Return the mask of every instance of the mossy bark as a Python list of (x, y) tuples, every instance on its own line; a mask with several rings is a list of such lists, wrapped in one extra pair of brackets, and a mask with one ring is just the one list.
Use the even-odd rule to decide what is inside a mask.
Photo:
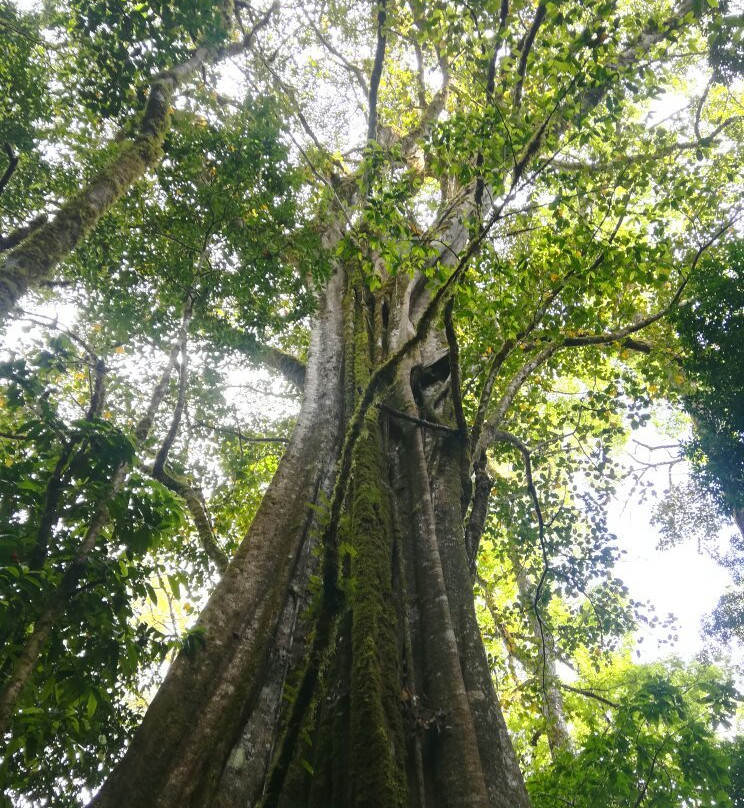
[(354, 472), (355, 477), (351, 500), (352, 557), (349, 600), (352, 614), (351, 721), (351, 754), (354, 773), (353, 805), (363, 807), (397, 808), (405, 804), (404, 738), (401, 711), (401, 690), (399, 648), (392, 585), (393, 554), (389, 499), (378, 425), (370, 423), (358, 446)]
[(76, 194), (66, 201), (51, 220), (32, 232), (25, 240), (9, 253), (0, 266), (0, 321), (5, 319), (22, 295), (50, 277), (55, 266), (72, 252), (82, 239), (111, 207), (160, 157), (162, 144), (169, 126), (171, 105), (178, 80), (175, 75), (167, 74), (153, 84), (140, 129), (136, 137), (119, 145), (112, 159)]
[[(344, 281), (339, 272), (329, 286), (313, 336), (302, 411), (293, 439), (250, 531), (202, 615), (204, 645), (193, 659), (182, 654), (175, 662), (122, 763), (94, 801), (95, 806), (208, 806), (263, 805), (282, 808), (455, 808), (528, 808), (528, 800), (501, 716), (475, 619), (461, 504), (464, 454), (453, 431), (435, 432), (418, 423), (426, 392), (415, 393), (410, 380), (420, 374), (436, 386), (436, 401), (446, 401), (447, 371), (442, 369), (442, 334), (434, 334), (398, 367), (394, 381), (383, 390), (386, 407), (372, 406), (357, 433), (339, 528), (329, 534), (319, 492), (332, 490), (334, 463), (351, 416), (371, 374), (410, 335), (422, 308), (420, 280), (394, 279), (375, 298), (353, 273)], [(322, 587), (311, 610), (306, 608), (312, 572), (321, 572)], [(326, 573), (313, 558), (332, 559), (336, 581), (329, 601)], [(441, 407), (434, 417), (449, 419), (452, 411)], [(437, 373), (417, 371), (436, 363)], [(278, 761), (269, 775), (268, 757)], [(410, 420), (394, 417), (402, 409)]]

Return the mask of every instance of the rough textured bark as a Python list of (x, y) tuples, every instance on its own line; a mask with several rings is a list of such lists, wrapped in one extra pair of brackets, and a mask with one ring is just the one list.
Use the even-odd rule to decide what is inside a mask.
[[(456, 345), (439, 318), (470, 261), (507, 203), (486, 211), (474, 202), (474, 188), (465, 188), (433, 227), (443, 251), (431, 261), (451, 270), (446, 281), (430, 290), (423, 276), (390, 278), (372, 295), (351, 265), (338, 271), (325, 291), (313, 335), (304, 382), (304, 402), (292, 440), (248, 534), (200, 618), (201, 649), (177, 658), (123, 759), (92, 804), (99, 806), (228, 806), (239, 800), (272, 808), (367, 806), (528, 808), (529, 802), (495, 695), (474, 612), (470, 572), (484, 501), (473, 511), (468, 548), (461, 518), (470, 495), (471, 464), (480, 460), (523, 381), (560, 346), (538, 347), (488, 419), (484, 407), (472, 451), (463, 451), (462, 416), (457, 401)], [(528, 170), (549, 137), (559, 139), (571, 122), (549, 115), (515, 159), (507, 201), (520, 191)], [(676, 17), (621, 53), (615, 66), (619, 74), (677, 25)], [(309, 551), (319, 543), (322, 586), (306, 622), (299, 619), (300, 605), (308, 601)], [(582, 91), (580, 101), (587, 111), (601, 101), (610, 85), (606, 77)], [(315, 516), (321, 489), (332, 490), (329, 512)], [(481, 501), (488, 496), (486, 479), (480, 485)], [(430, 401), (426, 387), (438, 388)]]
[(169, 124), (170, 109), (178, 79), (176, 74), (167, 74), (153, 84), (141, 129), (136, 138), (121, 145), (116, 155), (108, 165), (92, 178), (90, 182), (64, 204), (54, 218), (38, 227), (10, 252), (0, 266), (0, 320), (5, 318), (23, 294), (48, 278), (56, 265), (70, 253), (106, 212), (159, 157), (163, 140)]
[[(311, 547), (326, 536), (327, 513), (309, 506), (331, 490), (340, 443), (360, 395), (373, 370), (410, 337), (425, 306), (419, 281), (393, 280), (376, 298), (364, 290), (354, 274), (338, 272), (327, 288), (313, 332), (302, 408), (290, 445), (247, 536), (199, 620), (204, 644), (192, 658), (182, 653), (174, 663), (123, 760), (92, 803), (96, 806), (227, 806), (260, 804), (268, 781), (272, 783), (264, 804), (292, 808), (340, 808), (344, 806), (528, 808), (529, 803), (497, 702), (475, 616), (461, 507), (463, 455), (457, 430), (431, 430), (420, 422), (422, 400), (411, 384), (415, 369), (447, 354), (443, 329), (427, 337), (410, 357), (402, 361), (391, 384), (382, 390), (389, 407), (373, 407), (365, 416), (352, 455), (350, 477), (337, 537), (340, 600), (329, 609), (316, 598), (307, 618), (308, 584), (318, 563)], [(306, 664), (315, 665), (311, 698), (295, 737), (282, 729), (293, 712)], [(313, 615), (325, 607), (330, 618), (328, 640), (318, 658), (305, 663), (304, 648), (316, 636)], [(279, 774), (270, 775), (270, 759), (285, 761)], [(440, 388), (448, 384), (446, 369), (438, 375)], [(451, 406), (437, 415), (451, 418)]]
[(167, 806), (208, 805), (213, 798), (228, 758), (258, 699), (277, 626), (283, 612), (293, 575), (311, 524), (313, 512), (310, 508), (334, 458), (341, 431), (342, 302), (340, 274), (330, 281), (311, 342), (311, 358), (307, 368), (303, 406), (288, 449), (258, 511), (248, 534), (197, 623), (203, 631), (204, 645), (193, 659), (182, 653), (172, 665), (126, 755), (92, 803), (97, 806)]

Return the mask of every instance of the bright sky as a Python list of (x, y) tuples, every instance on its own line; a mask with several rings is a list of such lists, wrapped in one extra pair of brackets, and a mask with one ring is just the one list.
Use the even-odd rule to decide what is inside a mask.
[[(637, 649), (640, 661), (648, 661), (674, 653), (689, 659), (706, 647), (699, 628), (703, 616), (714, 608), (720, 596), (731, 580), (728, 572), (705, 554), (699, 553), (693, 540), (670, 549), (656, 550), (661, 535), (651, 522), (654, 500), (650, 497), (642, 504), (637, 494), (629, 499), (632, 483), (628, 481), (611, 506), (608, 523), (609, 529), (617, 535), (619, 546), (627, 553), (617, 566), (617, 576), (627, 584), (633, 599), (652, 602), (660, 622), (670, 613), (676, 615), (679, 641), (672, 645), (658, 643), (667, 637), (667, 631), (647, 629), (638, 632), (642, 640)], [(652, 482), (658, 497), (662, 498), (669, 479), (665, 467), (648, 472), (645, 478)], [(669, 439), (649, 428), (633, 435), (649, 445), (668, 443)], [(722, 540), (737, 530), (733, 523), (722, 532)], [(676, 480), (681, 481), (686, 473), (681, 467), (673, 473)]]

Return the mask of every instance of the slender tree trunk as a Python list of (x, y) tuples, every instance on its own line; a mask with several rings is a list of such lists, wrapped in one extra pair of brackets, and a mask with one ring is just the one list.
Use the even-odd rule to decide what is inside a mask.
[(571, 738), (566, 721), (565, 712), (551, 636), (547, 629), (540, 625), (534, 610), (535, 587), (521, 568), (515, 564), (517, 572), (517, 583), (522, 600), (527, 604), (526, 617), (538, 649), (536, 662), (532, 666), (541, 695), (541, 710), (545, 723), (545, 731), (551, 754), (571, 749)]
[[(50, 277), (56, 266), (72, 252), (99, 221), (162, 156), (162, 146), (169, 128), (172, 109), (178, 89), (206, 65), (230, 56), (235, 56), (251, 46), (256, 32), (265, 25), (278, 7), (278, 2), (238, 41), (216, 47), (201, 45), (195, 48), (189, 58), (158, 75), (151, 83), (148, 97), (136, 134), (122, 143), (116, 150), (114, 156), (76, 193), (70, 196), (51, 219), (38, 218), (34, 226), (26, 229), (28, 234), (0, 263), (0, 324), (4, 321), (23, 295)], [(226, 31), (230, 30), (233, 23), (234, 7), (232, 0), (223, 0), (217, 4)]]

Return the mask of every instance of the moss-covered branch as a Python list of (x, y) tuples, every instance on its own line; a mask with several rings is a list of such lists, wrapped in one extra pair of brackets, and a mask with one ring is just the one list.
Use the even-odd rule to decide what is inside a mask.
[[(66, 201), (52, 219), (36, 229), (10, 253), (0, 265), (0, 321), (5, 320), (22, 295), (38, 286), (42, 281), (47, 280), (58, 263), (69, 255), (101, 218), (161, 156), (163, 142), (169, 127), (171, 112), (177, 89), (196, 74), (206, 63), (235, 54), (249, 46), (259, 28), (267, 23), (276, 7), (272, 7), (240, 41), (224, 47), (198, 47), (186, 61), (157, 76), (151, 84), (148, 98), (136, 135), (118, 145), (108, 164), (93, 176), (88, 183)], [(232, 4), (225, 1), (223, 11), (225, 19), (230, 19)]]
[[(79, 192), (66, 201), (52, 219), (35, 230), (10, 253), (0, 266), (0, 319), (5, 319), (22, 295), (38, 286), (41, 281), (48, 279), (58, 263), (72, 252), (82, 239), (109, 209), (160, 156), (162, 144), (169, 125), (170, 113), (175, 91), (181, 80), (177, 72), (168, 72), (153, 81), (140, 128), (136, 136), (120, 145), (111, 161), (88, 182)], [(202, 57), (194, 60), (194, 71), (204, 61)]]

